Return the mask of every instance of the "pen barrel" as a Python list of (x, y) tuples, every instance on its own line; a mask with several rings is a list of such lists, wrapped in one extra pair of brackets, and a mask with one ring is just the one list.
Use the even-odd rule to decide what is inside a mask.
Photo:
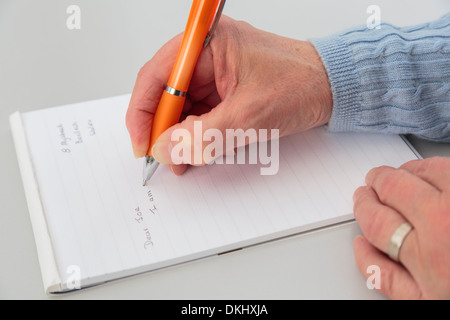
[(150, 146), (148, 153), (149, 156), (152, 156), (151, 149), (159, 136), (169, 128), (175, 124), (178, 123), (184, 104), (186, 98), (174, 95), (164, 91), (155, 114), (153, 121), (152, 129), (151, 133)]
[(150, 140), (150, 146), (147, 154), (152, 157), (151, 150), (158, 137), (169, 128), (178, 122), (185, 102), (185, 97), (176, 93), (187, 93), (192, 76), (206, 38), (211, 28), (220, 5), (221, 0), (193, 0), (188, 20), (177, 57), (167, 84), (168, 88), (175, 91), (175, 94), (164, 91), (156, 111), (153, 122)]
[(220, 4), (220, 0), (193, 0), (188, 20), (176, 61), (169, 79), (167, 85), (181, 91), (187, 91), (198, 59), (203, 47), (204, 42), (209, 32)]

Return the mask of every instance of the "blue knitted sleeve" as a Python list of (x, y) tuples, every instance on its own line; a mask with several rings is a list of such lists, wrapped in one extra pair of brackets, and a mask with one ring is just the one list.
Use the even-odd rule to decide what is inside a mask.
[(380, 29), (368, 29), (366, 26), (352, 29), (342, 33), (324, 38), (311, 40), (319, 53), (327, 71), (333, 94), (333, 113), (328, 127), (332, 131), (381, 132), (403, 134), (413, 134), (425, 139), (446, 142), (450, 142), (450, 13), (437, 20), (426, 24), (408, 27), (398, 28), (388, 24), (382, 24)]

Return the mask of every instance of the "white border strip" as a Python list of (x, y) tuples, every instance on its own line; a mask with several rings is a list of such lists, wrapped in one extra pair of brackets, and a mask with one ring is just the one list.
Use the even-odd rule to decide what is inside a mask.
[(11, 115), (9, 119), (23, 183), (31, 221), (34, 234), (45, 292), (48, 294), (61, 291), (61, 282), (56, 263), (50, 236), (48, 230), (45, 215), (42, 204), (39, 191), (39, 187), (34, 173), (34, 169), (29, 151), (28, 145), (21, 114), (17, 112)]

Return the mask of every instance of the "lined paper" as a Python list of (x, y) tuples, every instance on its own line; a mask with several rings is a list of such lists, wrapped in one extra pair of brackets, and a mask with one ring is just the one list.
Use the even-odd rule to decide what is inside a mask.
[(75, 265), (81, 271), (82, 285), (86, 286), (231, 250), (352, 218), (352, 194), (357, 187), (364, 184), (364, 176), (371, 168), (381, 165), (397, 166), (417, 157), (399, 136), (360, 134), (329, 134), (324, 127), (280, 139), (280, 161), (278, 174), (271, 176), (260, 175), (260, 165), (216, 165), (190, 168), (182, 177), (176, 177), (164, 166), (160, 166), (147, 187), (141, 187), (143, 160), (134, 158), (125, 123), (125, 115), (130, 95), (116, 97), (48, 109), (23, 114), (23, 122), (58, 269), (64, 286), (71, 274), (70, 267)]

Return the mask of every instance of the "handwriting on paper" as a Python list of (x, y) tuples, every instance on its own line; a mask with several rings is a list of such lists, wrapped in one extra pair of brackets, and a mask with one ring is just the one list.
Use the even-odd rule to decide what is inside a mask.
[(59, 139), (60, 148), (61, 152), (66, 153), (71, 153), (75, 145), (84, 143), (85, 138), (96, 136), (96, 132), (94, 124), (92, 120), (87, 120), (87, 122), (80, 124), (76, 121), (72, 122), (69, 127), (59, 123), (56, 127)]
[(134, 210), (134, 219), (137, 224), (142, 225), (143, 237), (144, 241), (143, 242), (143, 248), (146, 250), (150, 248), (154, 245), (150, 231), (149, 227), (147, 226), (145, 222), (144, 215), (140, 209), (140, 207), (136, 207)]
[(158, 210), (156, 207), (153, 195), (151, 190), (148, 190), (147, 192), (147, 196), (150, 203), (149, 211), (153, 214), (157, 214)]
[(142, 231), (143, 247), (146, 251), (147, 250), (154, 246), (154, 243), (150, 229), (150, 226), (148, 220), (150, 218), (149, 214), (154, 215), (158, 214), (158, 211), (152, 191), (150, 189), (146, 191), (147, 200), (149, 201), (148, 208), (146, 203), (146, 209), (145, 211), (139, 206), (135, 208), (133, 214), (133, 218), (136, 224), (140, 226)]

